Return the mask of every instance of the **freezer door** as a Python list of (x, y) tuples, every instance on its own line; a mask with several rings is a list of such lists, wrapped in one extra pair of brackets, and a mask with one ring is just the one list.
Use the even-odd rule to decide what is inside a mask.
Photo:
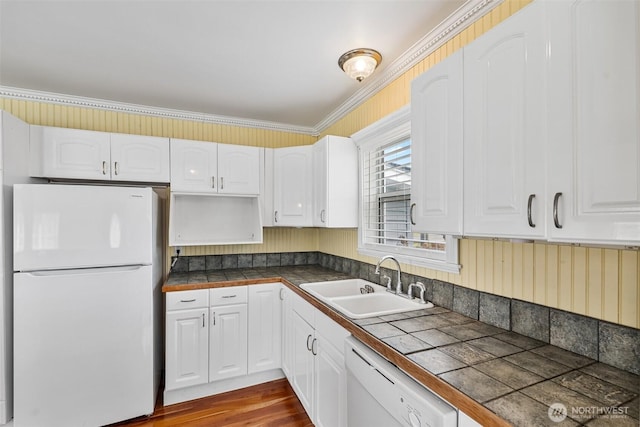
[(14, 271), (28, 271), (125, 265), (152, 264), (152, 205), (155, 195), (151, 188), (45, 184), (14, 185)]
[(152, 413), (154, 408), (155, 393), (153, 385), (154, 362), (153, 354), (152, 291), (151, 266), (72, 270), (63, 272), (15, 273), (14, 310), (15, 321), (14, 408), (15, 426), (98, 426)]

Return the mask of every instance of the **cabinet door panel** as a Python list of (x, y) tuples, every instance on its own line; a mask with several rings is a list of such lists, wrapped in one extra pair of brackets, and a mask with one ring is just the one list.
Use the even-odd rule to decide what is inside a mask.
[(217, 193), (218, 189), (217, 164), (217, 143), (199, 142), (195, 141), (171, 139), (171, 187), (172, 191), (177, 191), (213, 193)]
[[(545, 236), (543, 203), (545, 198), (545, 167), (546, 115), (545, 92), (546, 37), (544, 21), (544, 3), (533, 3), (465, 48), (464, 53), (464, 114), (465, 118), (464, 137), (464, 234), (477, 235), (519, 237)], [(531, 226), (528, 220), (528, 208), (531, 199)]]
[(291, 384), (295, 392), (310, 418), (314, 419), (313, 409), (314, 393), (315, 386), (314, 379), (314, 356), (310, 349), (311, 344), (314, 338), (314, 329), (308, 324), (293, 310), (293, 357), (292, 374), (293, 380)]
[(292, 292), (285, 286), (281, 284), (282, 302), (282, 320), (281, 324), (282, 342), (282, 369), (290, 383), (292, 383), (293, 347), (293, 307)]
[(240, 305), (222, 306), (211, 308), (210, 341), (209, 382), (247, 374), (247, 307), (245, 303)]
[(462, 195), (463, 95), (463, 56), (461, 50), (427, 71), (412, 83), (412, 131), (412, 198), (414, 231), (462, 235)]
[(311, 217), (312, 203), (312, 146), (280, 148), (274, 152), (274, 226), (312, 226), (312, 221)]
[(248, 194), (260, 194), (260, 148), (247, 146), (224, 144), (218, 144), (218, 178), (219, 182), (218, 193)]
[(342, 352), (336, 349), (320, 334), (316, 332), (316, 342), (313, 347), (317, 354), (315, 358), (315, 369), (316, 391), (314, 410), (316, 415), (314, 424), (319, 427), (343, 427), (347, 425), (347, 410), (346, 406), (347, 398), (346, 394), (347, 390), (347, 376), (344, 359)]
[(170, 390), (207, 383), (208, 379), (208, 309), (189, 310), (170, 312), (166, 313), (166, 373), (165, 386), (166, 390)]
[(249, 374), (281, 367), (281, 306), (280, 295), (281, 283), (249, 286), (249, 351), (248, 370)]
[(112, 179), (116, 181), (166, 182), (170, 181), (169, 152), (169, 139), (154, 137), (134, 135), (111, 134), (111, 151)]
[(593, 0), (550, 3), (550, 43), (553, 54), (550, 61), (549, 96), (549, 140), (551, 169), (548, 199), (551, 207), (557, 199), (557, 227), (552, 208), (548, 210), (550, 236), (552, 240), (624, 243), (637, 245), (640, 239), (640, 131), (640, 4), (636, 2)]

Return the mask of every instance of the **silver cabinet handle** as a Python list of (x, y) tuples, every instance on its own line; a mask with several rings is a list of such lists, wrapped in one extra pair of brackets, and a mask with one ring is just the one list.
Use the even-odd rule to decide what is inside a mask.
[(205, 315), (203, 312), (202, 317), (202, 327), (204, 328), (206, 326), (205, 323)]
[(537, 226), (533, 223), (532, 218), (532, 207), (533, 199), (536, 197), (535, 194), (530, 194), (528, 198), (527, 207), (527, 213), (528, 223), (530, 227), (534, 228)]
[(311, 345), (311, 351), (314, 356), (317, 356), (317, 352), (316, 348), (317, 348), (316, 344), (317, 340), (318, 339), (314, 338)]
[(107, 171), (107, 163), (108, 162), (104, 161), (102, 163), (102, 171), (103, 175), (106, 175)]
[(213, 175), (211, 178), (211, 188), (215, 188), (215, 178)]
[(277, 223), (278, 221), (278, 213), (277, 209), (274, 213), (274, 222)]
[(215, 312), (212, 313), (212, 318), (213, 326), (217, 325), (216, 324), (215, 317)]
[(320, 215), (320, 219), (322, 223), (325, 223), (326, 221), (326, 212), (323, 208), (323, 210), (321, 210)]
[(117, 160), (115, 163), (114, 161), (114, 171), (115, 175), (118, 175), (119, 171), (118, 164)]
[(233, 295), (223, 295), (222, 297), (223, 299), (234, 298), (238, 296), (235, 294)]
[(562, 226), (559, 222), (558, 215), (558, 206), (559, 200), (562, 195), (562, 192), (557, 192), (554, 197), (553, 208), (553, 218), (555, 227), (562, 230)]
[(284, 299), (284, 289), (281, 288), (279, 291), (279, 297), (282, 302)]
[(310, 333), (307, 338), (306, 347), (307, 345), (307, 350), (310, 352), (312, 347), (310, 346), (309, 341), (312, 337), (312, 336)]
[(220, 189), (223, 190), (224, 188), (224, 182), (223, 177), (220, 177)]
[(410, 208), (410, 221), (411, 225), (416, 225), (415, 220), (414, 222), (413, 215), (414, 209), (416, 205), (417, 204), (413, 203)]
[(196, 301), (195, 297), (194, 299), (184, 300), (181, 299), (180, 302), (185, 303), (195, 302)]

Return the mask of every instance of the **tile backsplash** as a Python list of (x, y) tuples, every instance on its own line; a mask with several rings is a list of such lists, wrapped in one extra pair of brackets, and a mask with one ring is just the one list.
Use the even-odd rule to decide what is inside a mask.
[[(422, 282), (426, 288), (425, 297), (435, 304), (496, 327), (508, 330), (561, 348), (627, 371), (640, 375), (640, 330), (553, 308), (519, 300), (498, 296), (434, 279), (403, 273), (401, 277), (405, 292), (409, 283)], [(395, 279), (394, 270), (382, 267), (380, 276), (375, 274), (375, 266), (355, 260), (318, 252), (284, 252), (282, 253), (194, 256), (180, 257), (171, 272), (178, 273), (243, 268), (259, 268), (316, 264), (382, 285), (384, 275)]]

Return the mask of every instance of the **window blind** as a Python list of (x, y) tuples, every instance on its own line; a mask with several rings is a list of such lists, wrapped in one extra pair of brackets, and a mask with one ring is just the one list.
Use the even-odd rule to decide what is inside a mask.
[(411, 199), (411, 142), (409, 138), (403, 140), (377, 147), (363, 154), (362, 165), (363, 176), (362, 185), (363, 243), (368, 244), (445, 251), (444, 236), (412, 232), (410, 219)]

